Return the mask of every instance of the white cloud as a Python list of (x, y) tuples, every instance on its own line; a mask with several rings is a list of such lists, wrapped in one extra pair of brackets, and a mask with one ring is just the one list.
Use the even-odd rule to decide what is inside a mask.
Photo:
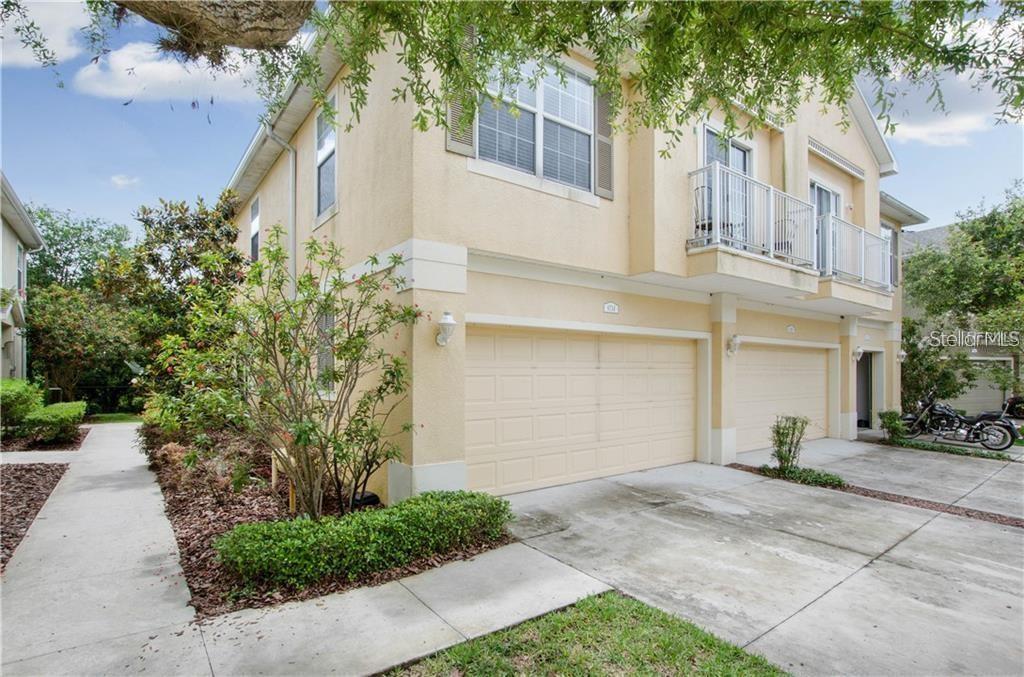
[(957, 113), (916, 122), (903, 121), (898, 124), (892, 138), (899, 143), (916, 142), (931, 146), (970, 146), (972, 134), (986, 131), (994, 125), (994, 119), (982, 113)]
[[(30, 1), (24, 3), (28, 17), (36, 23), (46, 40), (47, 47), (54, 52), (59, 63), (79, 56), (85, 49), (81, 29), (90, 23), (84, 4), (80, 2)], [(12, 23), (8, 22), (3, 28), (2, 61), (4, 67), (33, 67), (39, 65), (30, 49), (21, 44), (20, 38), (14, 33)]]
[(116, 190), (123, 190), (137, 186), (141, 183), (141, 179), (139, 177), (122, 174), (116, 174), (110, 177), (110, 182)]
[(160, 52), (153, 43), (131, 42), (111, 52), (98, 62), (86, 65), (75, 74), (73, 82), (76, 91), (97, 97), (139, 101), (194, 100), (207, 101), (212, 97), (215, 102), (257, 102), (259, 98), (254, 88), (246, 86), (245, 80), (253, 75), (252, 69), (244, 65), (234, 72), (214, 72), (202, 64), (185, 65), (174, 58)]

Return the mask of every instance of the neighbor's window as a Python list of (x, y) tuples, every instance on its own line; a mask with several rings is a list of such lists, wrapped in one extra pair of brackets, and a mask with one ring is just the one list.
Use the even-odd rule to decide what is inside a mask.
[[(322, 112), (318, 115), (316, 125), (317, 143), (316, 147), (317, 183), (317, 214), (321, 215), (335, 204), (335, 170), (336, 130), (334, 126)], [(332, 106), (334, 101), (332, 97), (331, 102)]]
[(259, 197), (255, 197), (250, 207), (250, 230), (251, 234), (250, 241), (251, 249), (250, 253), (252, 261), (257, 261), (259, 253), (259, 216), (260, 212)]
[[(488, 92), (502, 101), (496, 107), (490, 97), (483, 98), (478, 116), (479, 157), (585, 190), (591, 190), (594, 97), (592, 84), (587, 78), (573, 70), (565, 68), (565, 82), (555, 73), (548, 73), (535, 91), (522, 81), (514, 91), (499, 91), (496, 81), (489, 83)], [(523, 68), (524, 80), (533, 73), (533, 65)], [(508, 104), (515, 104), (519, 116), (513, 115)], [(538, 126), (538, 114), (542, 122)]]

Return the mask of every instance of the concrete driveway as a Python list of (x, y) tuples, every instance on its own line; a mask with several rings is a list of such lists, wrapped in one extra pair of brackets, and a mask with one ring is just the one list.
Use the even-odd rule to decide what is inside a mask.
[[(769, 659), (791, 672), (807, 674), (1021, 674), (1024, 669), (1024, 530), (863, 497), (766, 479), (733, 469), (691, 463), (510, 496), (518, 518), (513, 530), (529, 545), (639, 599), (676, 614)], [(828, 440), (816, 450), (845, 474), (860, 465), (873, 466), (874, 446)], [(977, 480), (954, 500), (979, 491), (1007, 470), (1005, 464), (956, 457), (960, 463), (982, 463), (985, 470), (963, 466), (962, 476), (977, 472)], [(965, 478), (944, 478), (926, 498), (953, 495)], [(1012, 470), (1005, 481), (1020, 493), (1023, 479)]]

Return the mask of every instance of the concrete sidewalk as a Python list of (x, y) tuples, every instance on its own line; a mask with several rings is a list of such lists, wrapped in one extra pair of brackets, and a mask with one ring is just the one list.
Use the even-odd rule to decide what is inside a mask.
[(374, 673), (576, 602), (581, 598), (610, 589), (605, 584), (524, 545), (514, 544), (391, 583), (264, 609), (239, 611), (199, 623), (188, 603), (190, 595), (178, 563), (178, 552), (159, 489), (134, 443), (135, 424), (96, 425), (11, 559), (2, 580), (2, 671), (4, 675), (117, 674), (195, 675)]

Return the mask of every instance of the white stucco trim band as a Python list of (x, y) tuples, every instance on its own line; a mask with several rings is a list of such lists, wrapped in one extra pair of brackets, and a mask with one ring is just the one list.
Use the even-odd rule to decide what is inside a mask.
[(820, 342), (795, 339), (791, 339), (743, 335), (739, 335), (740, 345), (741, 352), (743, 343), (775, 345), (816, 349), (838, 350), (840, 346), (836, 343)]
[(465, 294), (467, 289), (467, 273), (468, 251), (466, 247), (435, 241), (412, 238), (378, 253), (379, 265), (375, 267), (366, 262), (348, 268), (345, 272), (346, 279), (353, 280), (373, 270), (379, 272), (390, 267), (389, 260), (394, 255), (400, 255), (404, 263), (394, 272), (405, 279), (405, 286), (402, 291), (413, 289), (429, 290)]
[(463, 490), (467, 488), (467, 473), (465, 461), (457, 461), (418, 465), (410, 465), (397, 461), (390, 461), (387, 467), (388, 503), (393, 504), (410, 497), (427, 491), (444, 490)]
[(475, 324), (573, 331), (606, 333), (686, 339), (710, 339), (710, 332), (653, 327), (586, 322), (545, 318), (476, 313), (465, 313), (465, 324)]

